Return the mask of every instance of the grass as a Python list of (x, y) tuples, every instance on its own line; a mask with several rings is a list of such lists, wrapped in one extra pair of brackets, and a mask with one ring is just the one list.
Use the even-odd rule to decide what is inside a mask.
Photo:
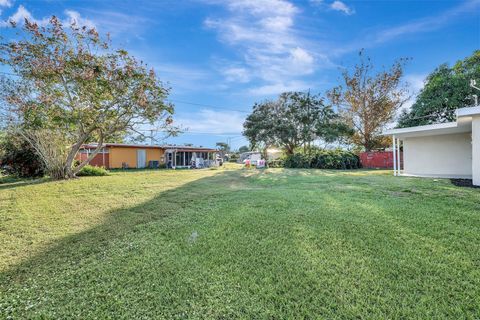
[(420, 318), (480, 319), (480, 193), (478, 189), (454, 187), (448, 180), (396, 178), (384, 171), (268, 170), (238, 170), (230, 169), (177, 171), (169, 170), (115, 172), (105, 177), (87, 177), (65, 182), (33, 181), (0, 181), (0, 318), (240, 318)]

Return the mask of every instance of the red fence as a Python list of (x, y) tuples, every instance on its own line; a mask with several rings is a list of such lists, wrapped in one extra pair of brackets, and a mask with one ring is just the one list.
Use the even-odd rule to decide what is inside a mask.
[[(363, 168), (378, 169), (393, 169), (393, 151), (375, 151), (373, 152), (363, 152), (359, 154), (361, 164)], [(401, 151), (400, 155), (402, 167), (403, 167), (403, 154)]]

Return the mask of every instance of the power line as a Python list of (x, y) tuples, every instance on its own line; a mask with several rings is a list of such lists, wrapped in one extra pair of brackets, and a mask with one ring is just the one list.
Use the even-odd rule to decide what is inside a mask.
[(0, 71), (0, 74), (8, 75), (13, 76), (19, 77), (21, 76), (13, 73), (11, 73)]
[[(230, 111), (236, 112), (249, 114), (251, 112), (249, 111), (241, 110), (238, 108), (232, 108), (217, 106), (215, 106), (208, 104), (199, 103), (181, 100), (175, 99), (168, 99), (168, 101), (176, 103), (185, 104), (196, 106), (206, 107), (208, 108), (221, 110)], [(20, 77), (19, 75), (12, 73), (0, 71), (0, 74), (8, 75), (13, 76)]]
[[(240, 132), (232, 132), (220, 133), (210, 132), (190, 131), (185, 131), (183, 132), (179, 132), (182, 134), (198, 134), (203, 135), (201, 134), (216, 135), (220, 135), (232, 137), (243, 137)], [(146, 129), (145, 129), (134, 130), (136, 131), (145, 132), (149, 132), (153, 131), (158, 133), (161, 132), (169, 132), (169, 130)]]
[[(243, 110), (217, 106), (210, 105), (208, 104), (198, 103), (186, 101), (175, 99), (167, 99), (171, 102), (174, 102), (184, 104), (192, 105), (197, 106), (201, 106), (209, 108), (214, 109), (244, 113), (250, 114), (251, 112)], [(425, 116), (408, 117), (408, 120), (415, 120), (427, 118), (437, 117), (440, 115), (437, 113), (431, 113), (433, 114), (423, 115)], [(15, 76), (20, 77), (17, 74), (0, 71), (0, 74)], [(441, 111), (443, 112), (441, 113), (446, 113), (449, 111), (454, 111), (453, 109), (451, 110), (445, 109)]]
[(235, 109), (224, 107), (215, 106), (207, 104), (197, 103), (185, 101), (174, 99), (168, 99), (172, 102), (174, 102), (186, 104), (197, 106), (201, 106), (210, 108), (215, 109), (231, 111), (243, 113), (247, 113), (249, 114), (251, 112), (243, 110)]
[(442, 109), (440, 113), (436, 112), (437, 113), (428, 114), (423, 116), (409, 117), (408, 118), (408, 114), (406, 120), (414, 120), (428, 118), (437, 117), (441, 115), (443, 112), (443, 114), (447, 114), (450, 110), (450, 112), (454, 112), (456, 110), (452, 109)]

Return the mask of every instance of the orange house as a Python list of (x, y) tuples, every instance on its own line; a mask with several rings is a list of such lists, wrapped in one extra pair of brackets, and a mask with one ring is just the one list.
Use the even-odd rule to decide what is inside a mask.
[[(216, 150), (208, 148), (168, 145), (142, 145), (130, 144), (106, 143), (98, 154), (90, 161), (90, 165), (97, 166), (102, 166), (108, 169), (125, 168), (157, 168), (164, 165), (168, 168), (188, 168), (195, 167), (197, 168), (208, 167), (216, 165), (215, 160), (215, 156)], [(77, 160), (84, 161), (97, 148), (98, 144), (84, 144), (77, 155)]]

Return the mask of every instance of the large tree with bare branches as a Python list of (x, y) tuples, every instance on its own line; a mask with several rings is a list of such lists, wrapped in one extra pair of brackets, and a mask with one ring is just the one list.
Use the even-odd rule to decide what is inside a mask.
[[(112, 49), (110, 41), (102, 39), (95, 29), (79, 26), (74, 23), (64, 27), (58, 18), (52, 17), (47, 26), (40, 26), (27, 20), (21, 28), (12, 24), (19, 32), (18, 40), (0, 43), (0, 63), (9, 66), (13, 75), (2, 76), (0, 80), (0, 95), (4, 108), (2, 115), (7, 116), (10, 124), (14, 124), (39, 153), (45, 161), (55, 163), (50, 173), (55, 178), (71, 178), (100, 151), (103, 143), (135, 129), (141, 124), (155, 123), (169, 130), (174, 106), (166, 102), (169, 90), (156, 76), (153, 70), (148, 70), (145, 64), (137, 60), (125, 51)], [(82, 145), (89, 141), (98, 141), (98, 148), (84, 161), (77, 165), (73, 164), (75, 157)], [(57, 150), (51, 150), (60, 143)], [(58, 159), (51, 159), (53, 153)]]
[(376, 72), (375, 68), (369, 57), (366, 57), (363, 51), (359, 52), (360, 62), (355, 65), (352, 72), (345, 70), (342, 74), (343, 84), (336, 87), (328, 92), (328, 96), (333, 104), (337, 106), (341, 115), (350, 126), (355, 129), (355, 134), (351, 136), (351, 142), (361, 147), (367, 151), (377, 148), (381, 148), (388, 145), (388, 138), (382, 136), (381, 133), (385, 126), (393, 121), (398, 111), (401, 107), (408, 99), (408, 92), (406, 86), (402, 85), (403, 68), (407, 59), (399, 59), (388, 69)]

